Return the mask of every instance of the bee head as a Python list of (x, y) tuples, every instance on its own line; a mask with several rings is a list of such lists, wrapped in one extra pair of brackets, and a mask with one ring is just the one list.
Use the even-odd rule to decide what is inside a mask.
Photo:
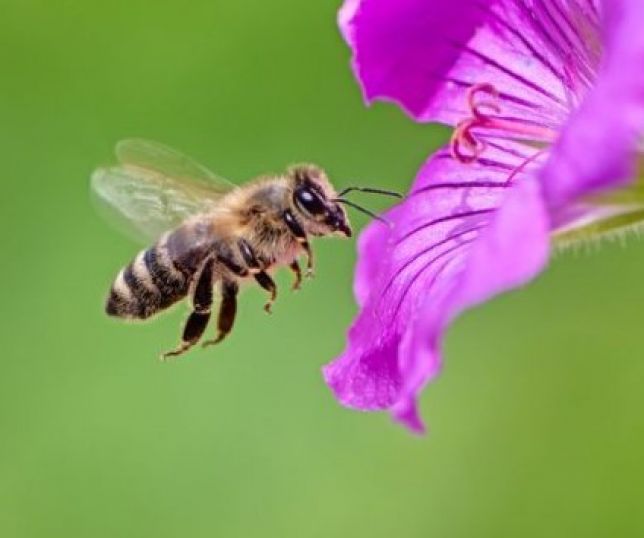
[(297, 165), (289, 170), (289, 175), (293, 183), (293, 204), (298, 213), (302, 216), (308, 232), (314, 235), (326, 235), (336, 233), (351, 237), (352, 231), (345, 210), (336, 200), (336, 192), (322, 169), (314, 165)]

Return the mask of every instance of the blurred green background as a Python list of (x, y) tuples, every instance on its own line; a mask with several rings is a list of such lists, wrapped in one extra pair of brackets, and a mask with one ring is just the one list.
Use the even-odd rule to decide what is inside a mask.
[[(156, 356), (176, 343), (185, 311), (182, 307), (144, 326), (118, 323), (103, 316), (103, 300), (114, 274), (139, 248), (98, 219), (88, 199), (88, 176), (95, 165), (112, 161), (112, 147), (119, 138), (141, 136), (159, 140), (191, 154), (224, 176), (240, 180), (305, 159), (323, 164), (339, 185), (357, 181), (404, 190), (425, 156), (448, 137), (445, 130), (414, 124), (393, 106), (364, 107), (335, 24), (336, 2), (194, 0), (190, 2), (0, 0), (0, 125), (2, 277), (0, 407), (0, 537), (390, 537), (500, 537), (641, 536), (643, 531), (644, 375), (644, 243), (636, 239), (558, 258), (537, 283), (464, 315), (448, 333), (444, 374), (424, 393), (422, 407), (431, 431), (425, 438), (414, 438), (382, 414), (366, 415), (340, 408), (324, 385), (319, 368), (342, 349), (346, 329), (355, 311), (351, 290), (355, 243), (317, 240), (318, 277), (296, 295), (287, 292), (290, 274), (279, 275), (283, 290), (271, 319), (262, 312), (263, 294), (252, 288), (243, 295), (236, 330), (225, 344), (161, 365)], [(354, 214), (354, 225), (363, 226), (366, 220)]]

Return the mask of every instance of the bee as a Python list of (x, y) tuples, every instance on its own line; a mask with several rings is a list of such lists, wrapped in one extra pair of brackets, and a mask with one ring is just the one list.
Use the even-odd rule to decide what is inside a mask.
[(303, 254), (306, 258), (305, 276), (313, 276), (314, 262), (309, 237), (328, 236), (352, 237), (352, 229), (344, 207), (348, 205), (379, 219), (374, 213), (344, 198), (347, 193), (354, 190), (396, 196), (393, 192), (370, 188), (350, 187), (337, 194), (322, 167), (311, 164), (293, 165), (282, 174), (262, 176), (237, 186), (217, 176), (190, 158), (159, 143), (140, 139), (127, 139), (116, 145), (117, 164), (96, 169), (91, 178), (92, 191), (102, 206), (139, 237), (153, 243), (118, 273), (110, 289), (105, 306), (108, 315), (129, 320), (146, 320), (189, 296), (191, 311), (184, 326), (180, 344), (174, 349), (163, 354), (162, 359), (181, 355), (200, 341), (211, 318), (214, 288), (218, 287), (221, 296), (217, 318), (217, 335), (204, 342), (203, 346), (220, 343), (231, 331), (235, 320), (240, 282), (253, 280), (269, 294), (264, 308), (269, 314), (277, 295), (277, 288), (270, 272), (279, 267), (288, 267), (294, 274), (293, 290), (300, 289), (303, 274), (297, 259)]

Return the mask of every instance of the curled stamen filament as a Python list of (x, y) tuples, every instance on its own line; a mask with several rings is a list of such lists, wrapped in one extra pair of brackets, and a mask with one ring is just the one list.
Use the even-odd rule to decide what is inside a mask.
[[(480, 111), (482, 107), (488, 108), (498, 115), (501, 111), (498, 103), (499, 95), (498, 91), (495, 86), (489, 83), (482, 83), (474, 85), (467, 90), (467, 102), (470, 110), (475, 118), (483, 118), (487, 115)], [(492, 101), (485, 101), (477, 103), (476, 99), (478, 94), (485, 93), (492, 97)]]
[[(466, 164), (476, 161), (485, 150), (487, 145), (481, 138), (476, 136), (473, 130), (479, 128), (500, 131), (504, 134), (515, 135), (521, 138), (539, 141), (552, 142), (556, 137), (557, 133), (550, 128), (512, 119), (506, 119), (488, 114), (483, 111), (484, 107), (495, 114), (499, 114), (501, 109), (498, 103), (499, 95), (495, 87), (488, 83), (473, 85), (467, 92), (467, 101), (471, 116), (458, 124), (453, 132), (450, 143), (451, 153), (454, 159)], [(492, 101), (478, 101), (477, 96), (482, 93), (492, 96)]]
[[(457, 125), (451, 137), (450, 146), (451, 153), (454, 159), (462, 163), (469, 164), (477, 160), (481, 154), (485, 151), (487, 144), (473, 135), (471, 129), (479, 124), (477, 119), (468, 119), (461, 122)], [(466, 153), (461, 150), (462, 145), (470, 151)]]
[(505, 181), (506, 185), (511, 185), (513, 182), (515, 177), (525, 170), (530, 163), (534, 162), (538, 158), (546, 153), (545, 149), (538, 151), (529, 157), (524, 160), (517, 168), (515, 168)]

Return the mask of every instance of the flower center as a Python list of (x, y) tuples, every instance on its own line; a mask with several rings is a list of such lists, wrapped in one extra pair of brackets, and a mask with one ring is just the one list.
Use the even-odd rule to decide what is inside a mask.
[[(467, 104), (472, 116), (457, 124), (450, 141), (452, 156), (459, 162), (468, 164), (477, 160), (485, 150), (487, 145), (483, 138), (475, 134), (474, 129), (484, 129), (527, 142), (531, 141), (539, 145), (553, 143), (558, 133), (549, 127), (539, 125), (518, 119), (501, 116), (501, 108), (499, 104), (499, 93), (495, 86), (489, 83), (480, 83), (470, 87), (467, 92)], [(481, 94), (487, 95), (488, 99), (480, 99)]]

